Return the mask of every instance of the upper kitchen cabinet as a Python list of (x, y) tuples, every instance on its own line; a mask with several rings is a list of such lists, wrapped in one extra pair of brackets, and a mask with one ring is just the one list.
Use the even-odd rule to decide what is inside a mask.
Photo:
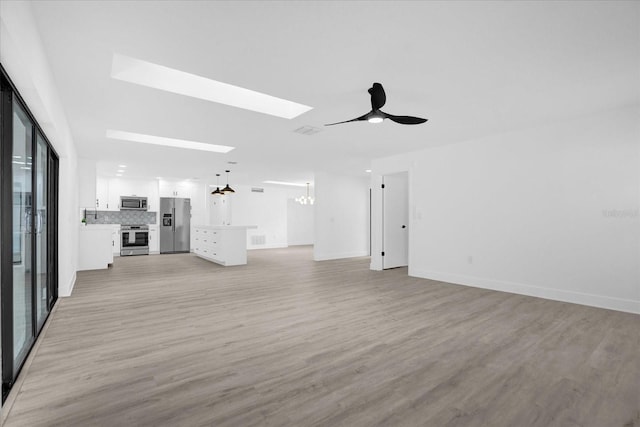
[(99, 177), (96, 180), (96, 204), (99, 210), (111, 210), (116, 211), (120, 209), (120, 200), (121, 196), (132, 196), (147, 197), (148, 201), (147, 208), (150, 211), (157, 211), (158, 207), (158, 186), (157, 181), (153, 180), (130, 179)]
[(159, 197), (164, 197), (193, 198), (194, 196), (196, 184), (190, 181), (171, 181), (159, 180)]
[(96, 208), (99, 210), (118, 210), (118, 206), (110, 203), (109, 198), (109, 178), (97, 176), (96, 181)]
[(96, 162), (88, 159), (78, 159), (78, 182), (79, 204), (80, 208), (85, 209), (95, 209), (97, 205), (97, 196), (96, 191), (97, 187), (96, 178)]

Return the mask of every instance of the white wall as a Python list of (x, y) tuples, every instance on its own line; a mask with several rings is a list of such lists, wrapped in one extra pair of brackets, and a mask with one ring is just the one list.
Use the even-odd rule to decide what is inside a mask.
[[(524, 131), (508, 133), (374, 161), (372, 182), (376, 183), (389, 169), (408, 168), (410, 179), (410, 238), (409, 275), (632, 312), (640, 312), (640, 148), (639, 108), (635, 107), (617, 110)], [(379, 195), (375, 196), (374, 213), (378, 209)], [(379, 235), (372, 242), (379, 246)], [(382, 229), (375, 224), (374, 233)]]
[(369, 247), (369, 180), (365, 178), (335, 175), (324, 173), (316, 173), (315, 178), (315, 233), (314, 256), (315, 261), (362, 256), (367, 256)]
[(3, 1), (0, 4), (0, 61), (60, 157), (59, 167), (60, 171), (59, 212), (59, 245), (58, 249), (59, 263), (59, 296), (69, 296), (74, 284), (78, 258), (77, 248), (78, 244), (78, 229), (77, 214), (78, 210), (77, 161), (76, 150), (61, 102), (29, 2)]
[[(209, 194), (207, 198), (208, 225), (256, 225), (257, 229), (247, 229), (247, 249), (281, 248), (293, 245), (313, 244), (314, 220), (314, 206), (303, 206), (296, 203), (292, 208), (293, 198), (307, 194), (305, 189), (280, 186), (270, 186), (262, 187), (264, 192), (252, 192), (250, 186), (242, 185), (232, 185), (236, 193), (223, 196), (213, 196)], [(264, 243), (255, 243), (252, 237), (264, 237)], [(208, 193), (215, 189), (208, 185)]]
[[(210, 225), (219, 225), (225, 220), (226, 224), (237, 225), (254, 225), (259, 228), (247, 230), (247, 249), (278, 248), (287, 247), (287, 206), (288, 188), (270, 187), (264, 188), (264, 193), (252, 192), (250, 186), (240, 185), (233, 185), (234, 194), (222, 196), (209, 196)], [(226, 215), (221, 217), (213, 206), (213, 201), (223, 197), (227, 200)], [(252, 236), (264, 236), (264, 244), (252, 244)]]
[(287, 202), (287, 242), (289, 246), (296, 245), (310, 245), (314, 244), (314, 216), (315, 206), (310, 204), (304, 205), (296, 202), (294, 198), (289, 198)]

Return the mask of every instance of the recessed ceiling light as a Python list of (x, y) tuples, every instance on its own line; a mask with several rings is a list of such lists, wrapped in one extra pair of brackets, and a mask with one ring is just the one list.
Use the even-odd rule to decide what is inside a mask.
[(163, 137), (108, 129), (106, 133), (107, 138), (122, 140), (151, 144), (181, 148), (199, 150), (222, 153), (226, 153), (234, 149), (236, 147), (225, 146), (186, 140)]
[(291, 182), (273, 181), (263, 181), (263, 183), (270, 184), (284, 185), (293, 186), (306, 187), (306, 183), (295, 183)]
[(123, 173), (125, 171), (121, 169), (116, 172), (120, 173)]
[(128, 166), (124, 165), (118, 165), (119, 168), (125, 168)]
[(119, 54), (114, 54), (111, 74), (112, 78), (157, 89), (188, 96), (289, 119), (294, 118), (312, 109), (311, 107), (244, 88), (221, 82), (197, 75)]
[(370, 173), (373, 171), (370, 169), (365, 170), (366, 173)]

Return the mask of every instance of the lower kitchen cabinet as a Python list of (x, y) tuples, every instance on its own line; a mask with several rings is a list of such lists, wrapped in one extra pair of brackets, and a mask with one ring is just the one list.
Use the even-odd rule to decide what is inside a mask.
[(79, 236), (79, 247), (78, 270), (83, 270), (106, 269), (108, 265), (113, 263), (112, 240), (112, 228), (107, 225), (88, 225), (81, 226)]
[(119, 224), (115, 225), (111, 225), (112, 235), (111, 233), (112, 239), (111, 245), (112, 247), (112, 251), (114, 256), (120, 256), (121, 244), (120, 231), (120, 227), (122, 227)]
[(152, 254), (158, 254), (160, 249), (159, 242), (159, 230), (157, 225), (150, 225), (149, 228), (149, 253)]

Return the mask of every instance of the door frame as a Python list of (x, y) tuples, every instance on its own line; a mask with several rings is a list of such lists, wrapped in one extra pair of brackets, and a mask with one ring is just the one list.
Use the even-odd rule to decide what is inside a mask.
[(384, 207), (383, 200), (383, 191), (382, 186), (383, 180), (383, 176), (399, 173), (407, 173), (408, 197), (408, 257), (409, 273), (411, 270), (411, 250), (413, 238), (413, 226), (414, 218), (412, 204), (412, 184), (413, 166), (409, 160), (403, 160), (394, 163), (393, 167), (383, 168), (377, 168), (375, 163), (372, 165), (371, 182), (372, 195), (371, 200), (371, 255), (370, 270), (379, 271), (383, 270), (383, 261), (382, 257), (383, 243), (383, 211)]
[[(58, 232), (59, 156), (3, 67), (0, 63), (0, 160), (1, 164), (0, 205), (0, 240), (5, 246), (0, 252), (0, 301), (2, 360), (2, 403), (5, 400), (20, 372), (54, 307), (58, 294)], [(32, 128), (31, 142), (32, 156), (36, 158), (36, 148), (38, 133), (46, 143), (47, 166), (53, 164), (54, 168), (47, 168), (47, 222), (50, 226), (47, 230), (47, 260), (46, 264), (48, 269), (47, 286), (48, 297), (47, 304), (47, 315), (39, 327), (38, 323), (35, 297), (36, 293), (36, 280), (32, 280), (31, 316), (32, 324), (31, 343), (20, 366), (14, 366), (13, 353), (13, 251), (7, 249), (13, 245), (13, 170), (12, 166), (13, 138), (13, 100), (20, 106), (31, 122)], [(36, 261), (36, 234), (31, 232), (32, 253), (31, 257), (32, 277), (35, 271)], [(31, 183), (37, 183), (35, 161), (31, 171)], [(31, 230), (34, 230), (35, 215), (31, 215)], [(35, 193), (32, 188), (32, 205), (35, 206)]]
[[(382, 264), (382, 270), (386, 269), (385, 264), (385, 201), (386, 190), (384, 179), (388, 176), (405, 174), (406, 178), (407, 204), (406, 208), (407, 210), (407, 227), (411, 230), (409, 222), (410, 221), (409, 184), (409, 171), (399, 171), (401, 172), (386, 173), (380, 176), (382, 180), (381, 197), (382, 202), (381, 217), (381, 222), (382, 228), (381, 232)], [(407, 254), (407, 268), (409, 263), (409, 254), (410, 246), (409, 241), (411, 233), (407, 232), (406, 250)], [(392, 269), (396, 267), (388, 267)]]

